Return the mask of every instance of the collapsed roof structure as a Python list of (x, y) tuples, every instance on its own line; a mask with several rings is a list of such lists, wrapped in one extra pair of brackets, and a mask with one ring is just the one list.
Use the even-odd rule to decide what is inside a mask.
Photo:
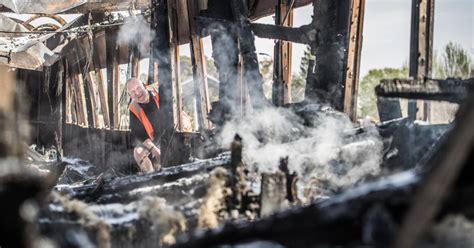
[[(429, 238), (446, 218), (456, 214), (472, 219), (472, 202), (467, 194), (472, 191), (473, 117), (473, 79), (431, 79), (434, 2), (413, 0), (410, 57), (410, 80), (384, 80), (376, 89), (381, 122), (371, 127), (356, 127), (358, 81), (365, 0), (243, 1), (235, 0), (46, 1), (28, 2), (0, 0), (0, 21), (0, 62), (5, 89), (0, 100), (0, 196), (2, 216), (0, 246), (29, 247), (48, 245), (63, 247), (142, 247), (175, 245), (179, 247), (209, 247), (242, 244), (273, 247), (306, 247), (332, 245), (356, 245), (409, 247), (430, 244)], [(128, 108), (123, 84), (125, 78), (141, 76), (140, 60), (149, 59), (145, 82), (159, 88), (162, 161), (164, 168), (158, 172), (137, 175), (132, 155), (132, 139), (128, 131)], [(308, 62), (304, 101), (294, 103), (291, 98), (291, 43), (307, 44), (315, 57)], [(264, 97), (254, 37), (275, 39), (272, 98)], [(429, 120), (429, 103), (426, 99), (460, 103), (455, 122), (447, 124), (420, 124), (414, 120)], [(218, 100), (211, 103), (202, 38), (211, 37), (213, 58), (218, 74)], [(180, 78), (179, 47), (189, 44), (193, 71), (193, 87), (184, 92)], [(311, 4), (313, 8), (312, 22), (300, 27), (292, 27), (293, 9)], [(192, 132), (184, 129), (184, 96), (193, 98), (195, 128)], [(54, 147), (59, 162), (46, 161), (42, 155), (25, 146), (24, 142), (41, 147)], [(410, 101), (407, 117), (403, 118), (398, 97), (426, 101)], [(275, 15), (275, 25), (252, 22), (267, 15)], [(48, 18), (53, 21), (37, 25), (31, 23), (40, 18)], [(30, 14), (24, 21), (11, 14)], [(473, 242), (464, 236), (451, 242)], [(66, 21), (64, 14), (75, 14)], [(88, 161), (71, 160), (68, 156)]]

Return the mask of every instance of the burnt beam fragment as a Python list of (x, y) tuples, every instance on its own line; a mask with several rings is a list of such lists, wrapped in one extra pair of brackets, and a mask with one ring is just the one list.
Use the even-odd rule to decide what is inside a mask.
[[(299, 27), (292, 27), (282, 26), (270, 24), (254, 23), (250, 23), (250, 27), (254, 35), (263, 38), (279, 40), (302, 44), (306, 44), (309, 45), (316, 41), (316, 37), (317, 31), (312, 28), (311, 24), (303, 25)], [(216, 23), (220, 23), (224, 26), (228, 26), (233, 25), (233, 22), (229, 20), (216, 17), (206, 16), (201, 15), (196, 17), (198, 24), (202, 29), (202, 35), (205, 36), (209, 34), (216, 27)]]
[(216, 124), (221, 124), (226, 120), (230, 120), (233, 114), (231, 106), (235, 103), (237, 96), (236, 97), (238, 76), (237, 70), (239, 62), (238, 45), (237, 37), (234, 31), (235, 27), (229, 25), (230, 29), (226, 28), (228, 26), (218, 25), (210, 31), (213, 50), (212, 56), (219, 76), (219, 101), (217, 106), (214, 102), (209, 118)]
[[(410, 49), (409, 68), (409, 75), (411, 78), (422, 79), (422, 78), (431, 77), (432, 69), (433, 45), (434, 12), (435, 2), (434, 0), (412, 0), (411, 19)], [(427, 120), (429, 115), (429, 104), (421, 101), (409, 101), (408, 106), (408, 115), (412, 120), (419, 119)]]
[(337, 111), (343, 111), (344, 97), (344, 91), (346, 74), (350, 23), (350, 0), (333, 1), (329, 0), (313, 1), (314, 9), (312, 27), (317, 31), (315, 42), (311, 42), (311, 51), (317, 58), (314, 65), (314, 74), (312, 68), (308, 68), (308, 80), (306, 85), (305, 96), (306, 100), (312, 101), (325, 102), (331, 104)]
[[(161, 171), (142, 175), (133, 175), (110, 180), (102, 179), (88, 185), (71, 187), (57, 187), (56, 190), (66, 194), (75, 199), (79, 199), (87, 202), (92, 201), (96, 201), (101, 198), (104, 201), (115, 201), (128, 197), (119, 195), (122, 194), (128, 194), (130, 190), (136, 189), (141, 187), (152, 186), (174, 181), (183, 178), (210, 171), (215, 168), (220, 166), (225, 167), (230, 163), (230, 154), (224, 153), (219, 156), (214, 158), (162, 169)], [(110, 198), (106, 196), (108, 194)]]
[(246, 5), (246, 1), (238, 0), (231, 0), (231, 6), (234, 20), (237, 26), (239, 46), (246, 80), (249, 88), (250, 100), (254, 109), (260, 109), (269, 105), (263, 93), (263, 79), (259, 69), (258, 59), (256, 53), (254, 38), (248, 17), (248, 6)]
[[(328, 199), (316, 201), (306, 207), (294, 208), (251, 223), (228, 224), (215, 231), (183, 237), (177, 247), (205, 247), (246, 243), (256, 241), (271, 241), (290, 247), (305, 247), (321, 245), (336, 245), (385, 247), (396, 241), (396, 247), (413, 247), (427, 225), (436, 217), (440, 219), (447, 214), (462, 210), (472, 214), (472, 201), (465, 202), (453, 201), (460, 198), (452, 196), (473, 191), (472, 173), (460, 174), (460, 172), (472, 172), (473, 133), (468, 127), (472, 127), (474, 119), (473, 97), (467, 102), (461, 107), (453, 131), (444, 135), (434, 149), (427, 153), (417, 169), (403, 172), (354, 187)], [(444, 212), (437, 212), (440, 208)], [(451, 195), (447, 198), (449, 191)]]
[(292, 42), (302, 44), (310, 44), (315, 41), (316, 31), (312, 29), (310, 25), (304, 25), (300, 27), (296, 28), (266, 24), (254, 23), (250, 24), (251, 28), (255, 35), (261, 38), (274, 39)]
[[(342, 245), (355, 244), (354, 241), (361, 239), (364, 220), (364, 214), (375, 202), (383, 207), (384, 212), (395, 219), (402, 214), (412, 200), (414, 187), (420, 183), (420, 179), (412, 172), (406, 172), (401, 174), (375, 182), (359, 186), (327, 200), (316, 202), (306, 207), (293, 208), (251, 223), (227, 224), (218, 231), (211, 231), (193, 236), (184, 236), (176, 247), (208, 247), (222, 245), (238, 244), (258, 240), (272, 241), (288, 247), (308, 247), (320, 244), (326, 244)], [(388, 232), (387, 236), (394, 235)]]
[(414, 202), (406, 215), (395, 243), (394, 248), (409, 247), (415, 247), (416, 244), (432, 222), (441, 208), (444, 201), (449, 195), (453, 187), (460, 178), (460, 171), (473, 166), (468, 162), (471, 157), (474, 146), (474, 133), (471, 128), (474, 124), (474, 94), (470, 93), (467, 101), (462, 104), (456, 116), (456, 125), (439, 146), (436, 153), (426, 162), (427, 166), (423, 168), (426, 172), (426, 177), (422, 185), (417, 189)]
[(469, 92), (474, 92), (474, 78), (464, 79), (466, 80), (449, 78), (444, 80), (434, 79), (417, 80), (411, 79), (404, 79), (382, 80), (380, 84), (376, 86), (375, 91), (377, 96), (386, 97), (400, 98), (446, 101), (456, 103), (460, 103), (468, 96)]

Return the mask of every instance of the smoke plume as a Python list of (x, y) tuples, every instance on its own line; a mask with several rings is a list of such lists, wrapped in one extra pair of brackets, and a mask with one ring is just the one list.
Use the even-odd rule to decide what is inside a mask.
[(149, 53), (149, 45), (151, 41), (155, 35), (155, 31), (150, 29), (150, 24), (146, 22), (143, 16), (132, 16), (125, 20), (124, 25), (121, 25), (118, 35), (117, 42), (122, 45), (123, 44), (129, 44), (129, 46), (135, 46), (139, 48), (140, 54), (144, 55)]

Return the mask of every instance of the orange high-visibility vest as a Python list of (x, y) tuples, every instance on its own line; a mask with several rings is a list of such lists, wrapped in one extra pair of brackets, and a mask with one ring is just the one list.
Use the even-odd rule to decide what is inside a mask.
[[(129, 106), (130, 110), (138, 119), (142, 124), (143, 125), (148, 136), (152, 141), (154, 138), (154, 131), (153, 127), (145, 113), (143, 109), (139, 104), (132, 100)], [(157, 107), (158, 110), (159, 108), (159, 95), (157, 91), (153, 88), (151, 88), (151, 92), (153, 97), (153, 99)]]

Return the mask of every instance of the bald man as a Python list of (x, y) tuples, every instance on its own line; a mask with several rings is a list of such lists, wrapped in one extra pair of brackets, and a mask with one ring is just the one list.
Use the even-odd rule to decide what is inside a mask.
[(159, 108), (159, 93), (153, 88), (147, 89), (142, 81), (136, 78), (131, 78), (126, 82), (127, 91), (131, 99), (129, 106), (130, 112), (130, 127), (132, 135), (134, 139), (134, 157), (138, 165), (142, 172), (150, 172), (161, 169), (160, 160), (161, 154), (159, 146), (158, 114)]

